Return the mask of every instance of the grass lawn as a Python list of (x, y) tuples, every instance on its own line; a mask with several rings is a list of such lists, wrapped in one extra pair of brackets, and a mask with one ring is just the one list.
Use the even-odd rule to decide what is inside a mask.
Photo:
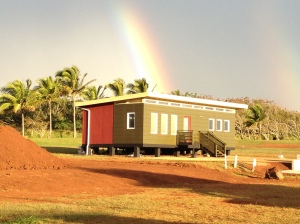
[(82, 143), (81, 140), (82, 142), (81, 138), (32, 138), (29, 140), (32, 140), (34, 142), (38, 145), (44, 148), (48, 151), (52, 153), (72, 154), (77, 154), (78, 152), (78, 145), (79, 147)]
[[(300, 154), (300, 141), (266, 141), (260, 140), (262, 141), (256, 140), (236, 140), (236, 150), (232, 151), (231, 155), (245, 156), (260, 157), (265, 157), (278, 158), (278, 155), (282, 155), (286, 158), (291, 159), (295, 159), (297, 154)], [(47, 149), (50, 153), (69, 154), (78, 154), (78, 148), (81, 144), (81, 138), (33, 138), (29, 140), (32, 140), (40, 146)], [(282, 147), (278, 147), (278, 144), (284, 145)]]
[[(288, 202), (283, 202), (279, 205), (271, 206), (273, 198), (266, 199), (271, 195), (279, 192), (270, 192), (270, 188), (257, 192), (253, 192), (249, 194), (261, 201), (256, 204), (248, 203), (249, 198), (243, 198), (242, 194), (239, 198), (232, 199), (229, 190), (223, 190), (217, 186), (211, 190), (211, 194), (204, 194), (190, 191), (190, 189), (167, 188), (149, 189), (148, 191), (139, 193), (132, 195), (110, 196), (111, 197), (104, 196), (87, 200), (77, 200), (76, 196), (73, 198), (56, 198), (48, 203), (22, 203), (16, 204), (8, 202), (0, 207), (0, 219), (5, 216), (10, 216), (12, 221), (2, 222), (3, 223), (71, 223), (77, 224), (84, 223), (131, 224), (165, 224), (178, 223), (182, 224), (195, 223), (245, 223), (249, 224), (266, 223), (299, 223), (300, 219), (300, 209), (296, 207), (282, 206), (283, 205), (288, 205)], [(261, 205), (260, 202), (270, 200), (266, 205)], [(240, 203), (230, 203), (231, 200), (238, 200)], [(258, 195), (264, 197), (259, 199)], [(252, 190), (246, 188), (245, 191)]]
[(283, 155), (284, 158), (291, 159), (295, 159), (297, 158), (297, 154), (300, 154), (300, 141), (284, 141), (274, 141), (254, 140), (237, 140), (236, 143), (236, 150), (232, 151), (232, 155), (246, 156), (261, 157), (265, 157), (278, 158), (279, 155)]

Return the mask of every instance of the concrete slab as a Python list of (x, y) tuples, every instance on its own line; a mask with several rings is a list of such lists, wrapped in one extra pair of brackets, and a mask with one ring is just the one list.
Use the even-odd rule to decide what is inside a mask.
[(284, 174), (300, 175), (300, 170), (282, 170), (281, 172)]

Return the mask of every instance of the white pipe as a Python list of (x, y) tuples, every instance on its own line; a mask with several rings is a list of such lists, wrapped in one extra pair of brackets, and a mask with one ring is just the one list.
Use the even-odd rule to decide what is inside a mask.
[(87, 133), (87, 144), (86, 151), (86, 155), (88, 155), (88, 153), (90, 142), (90, 110), (85, 108), (80, 108), (83, 110), (87, 111), (88, 115), (87, 113), (88, 117), (87, 124), (88, 127), (87, 130), (88, 128)]
[(255, 157), (253, 160), (253, 166), (252, 171), (254, 171), (257, 164)]

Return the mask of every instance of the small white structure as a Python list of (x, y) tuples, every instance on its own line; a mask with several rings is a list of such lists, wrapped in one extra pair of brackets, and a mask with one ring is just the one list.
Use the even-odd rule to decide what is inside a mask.
[(297, 155), (297, 160), (292, 160), (292, 170), (300, 170), (300, 158), (299, 160)]

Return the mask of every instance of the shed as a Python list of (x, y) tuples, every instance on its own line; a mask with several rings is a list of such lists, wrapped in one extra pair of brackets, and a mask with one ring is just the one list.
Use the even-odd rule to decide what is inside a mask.
[(149, 92), (132, 94), (82, 102), (76, 102), (75, 106), (82, 109), (82, 147), (86, 149), (86, 153), (89, 154), (91, 150), (97, 151), (99, 147), (108, 149), (110, 155), (115, 155), (116, 148), (134, 152), (135, 157), (139, 157), (141, 149), (147, 152), (153, 152), (157, 157), (162, 153), (168, 153), (173, 152), (176, 156), (183, 152), (192, 151), (193, 155), (196, 151), (213, 156), (221, 156), (225, 154), (229, 155), (231, 150), (235, 150), (235, 116), (236, 110), (249, 108), (246, 104), (242, 104), (220, 101)]

